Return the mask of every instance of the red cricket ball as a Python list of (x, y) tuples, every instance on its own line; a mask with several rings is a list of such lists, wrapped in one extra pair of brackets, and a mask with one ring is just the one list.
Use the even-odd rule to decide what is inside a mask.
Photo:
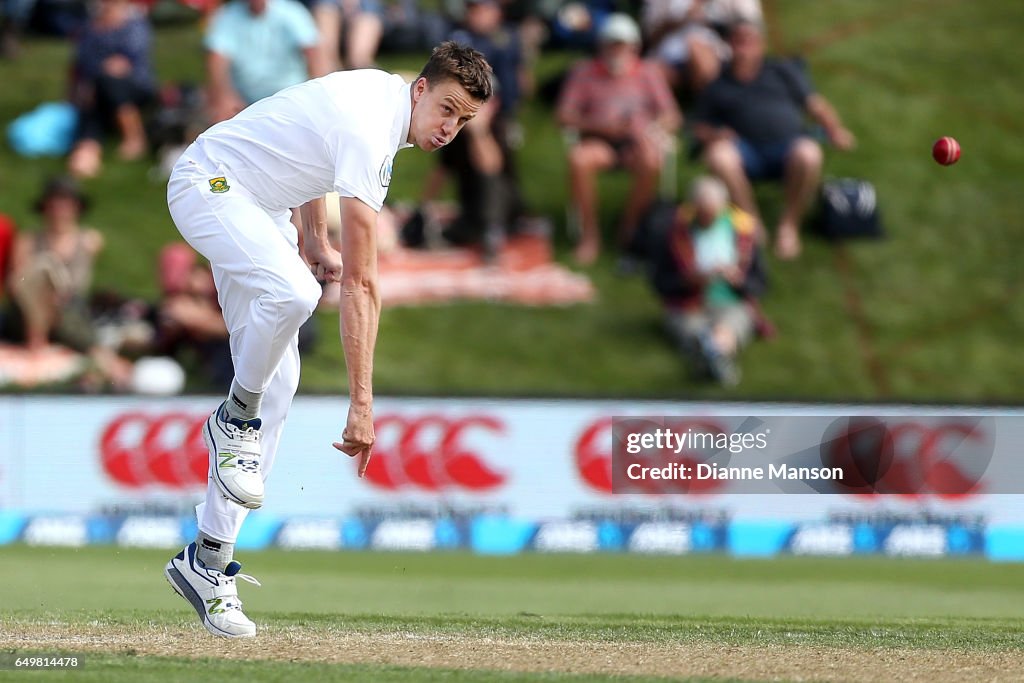
[(954, 164), (960, 159), (961, 149), (957, 140), (949, 136), (945, 136), (935, 142), (932, 149), (932, 155), (935, 161), (940, 164), (946, 166)]

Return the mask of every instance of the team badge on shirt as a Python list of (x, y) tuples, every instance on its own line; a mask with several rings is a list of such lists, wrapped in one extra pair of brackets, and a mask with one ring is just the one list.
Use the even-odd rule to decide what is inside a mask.
[(225, 177), (217, 177), (209, 179), (210, 189), (211, 193), (224, 193), (228, 191), (230, 187)]
[(391, 156), (386, 156), (379, 172), (379, 178), (382, 186), (387, 187), (390, 185), (392, 174), (393, 165)]

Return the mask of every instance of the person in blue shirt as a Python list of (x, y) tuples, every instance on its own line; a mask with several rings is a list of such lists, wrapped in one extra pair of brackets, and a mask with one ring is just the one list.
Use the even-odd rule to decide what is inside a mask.
[(247, 106), (284, 88), (324, 74), (323, 55), (319, 47), (319, 38), (315, 24), (307, 9), (295, 0), (232, 0), (215, 13), (204, 41), (207, 57), (211, 122), (226, 120)]

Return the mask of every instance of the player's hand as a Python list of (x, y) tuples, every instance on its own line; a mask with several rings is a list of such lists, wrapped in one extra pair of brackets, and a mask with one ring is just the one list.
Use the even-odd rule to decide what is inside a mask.
[(319, 243), (312, 240), (303, 244), (303, 251), (310, 269), (319, 282), (336, 282), (341, 280), (342, 272), (342, 260), (340, 252), (326, 243)]
[(338, 450), (353, 458), (358, 458), (358, 477), (363, 478), (370, 459), (375, 438), (372, 408), (358, 408), (354, 406), (350, 406), (346, 428), (343, 432), (341, 442), (334, 442), (333, 446)]

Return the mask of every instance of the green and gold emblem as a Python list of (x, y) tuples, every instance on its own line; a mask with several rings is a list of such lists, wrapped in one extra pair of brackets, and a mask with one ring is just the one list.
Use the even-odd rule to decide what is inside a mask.
[(226, 177), (218, 177), (209, 179), (210, 191), (214, 193), (222, 193), (227, 192), (230, 188), (226, 179)]

